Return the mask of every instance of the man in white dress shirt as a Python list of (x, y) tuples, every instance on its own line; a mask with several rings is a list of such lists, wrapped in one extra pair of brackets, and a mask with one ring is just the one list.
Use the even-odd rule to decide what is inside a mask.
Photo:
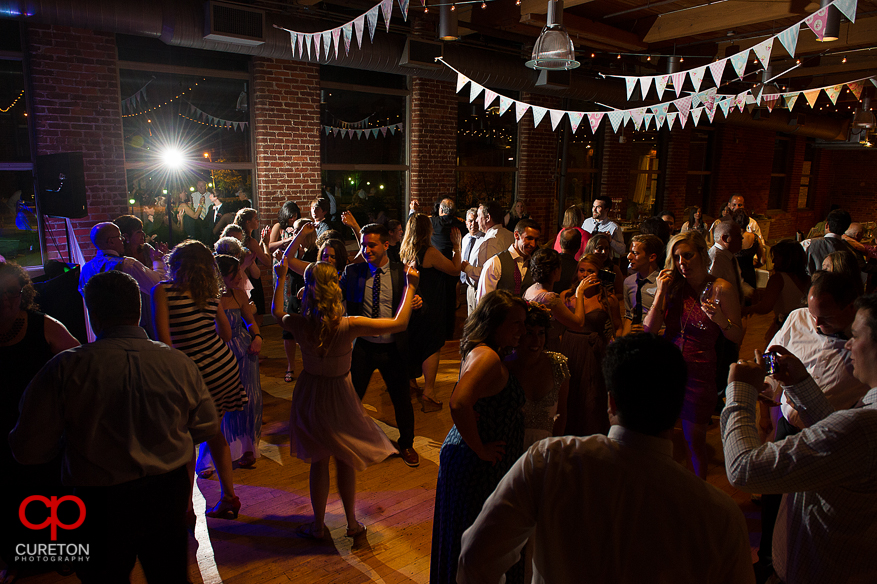
[(656, 236), (647, 234), (633, 236), (628, 255), (628, 269), (634, 273), (625, 278), (623, 286), (624, 304), (625, 309), (622, 322), (622, 337), (629, 334), (643, 332), (642, 323), (653, 304), (657, 288), (657, 277), (659, 273), (658, 258), (664, 254), (664, 243)]
[(592, 217), (586, 219), (581, 226), (583, 230), (593, 235), (595, 233), (606, 233), (610, 235), (611, 239), (610, 244), (615, 256), (618, 257), (625, 255), (626, 249), (622, 229), (615, 222), (608, 220), (608, 214), (612, 204), (611, 199), (607, 196), (596, 196), (592, 204)]
[(498, 289), (504, 289), (519, 297), (523, 295), (529, 286), (533, 284), (532, 275), (529, 269), (530, 257), (538, 247), (538, 240), (541, 234), (541, 229), (537, 223), (530, 219), (522, 219), (515, 225), (514, 238), (514, 243), (505, 250), (495, 255), (485, 264), (478, 283), (478, 288), (476, 297), (478, 301), (491, 291)]
[[(471, 264), (476, 255), (475, 252), (480, 241), (484, 237), (484, 233), (480, 230), (477, 218), (478, 212), (478, 208), (474, 207), (467, 210), (465, 223), (467, 231), (462, 240), (461, 247), (463, 255), (463, 259), (467, 264)], [(468, 276), (464, 269), (460, 274), (459, 279), (463, 286), (470, 287)]]
[(463, 535), (457, 582), (495, 584), (518, 559), (528, 539), (534, 537), (533, 583), (620, 582), (699, 582), (744, 584), (753, 582), (747, 526), (741, 510), (729, 496), (673, 461), (672, 432), (683, 403), (687, 376), (686, 366), (680, 351), (667, 340), (647, 334), (635, 334), (618, 339), (607, 348), (603, 370), (609, 395), (608, 413), (612, 426), (607, 436), (549, 438), (536, 443), (513, 466), (484, 505), (476, 521)]
[(487, 205), (483, 204), (479, 206), (477, 213), (477, 222), (480, 230), (484, 235), (476, 244), (471, 253), (469, 263), (463, 269), (468, 286), (467, 291), (467, 300), (468, 314), (472, 314), (477, 303), (476, 297), (478, 284), (484, 266), (491, 257), (507, 249), (514, 241), (514, 237), (511, 232), (502, 226), (504, 211), (500, 205), (494, 202)]

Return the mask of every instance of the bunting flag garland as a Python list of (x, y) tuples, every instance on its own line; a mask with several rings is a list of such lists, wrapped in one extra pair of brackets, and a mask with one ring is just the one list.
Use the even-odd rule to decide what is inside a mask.
[(691, 106), (692, 96), (687, 97), (678, 99), (673, 102), (677, 109), (681, 117), (686, 118)]
[(597, 129), (605, 114), (605, 112), (596, 112), (594, 113), (588, 113), (587, 116), (591, 127), (592, 133), (596, 133)]
[(409, 4), (409, 0), (399, 0), (399, 5), (403, 15), (403, 20), (407, 21), (407, 16)]
[[(714, 106), (712, 109), (708, 108), (703, 108), (703, 110), (707, 111), (707, 114), (709, 122), (712, 123), (714, 119), (716, 109)], [(699, 117), (698, 115), (698, 119), (699, 121)]]
[(480, 85), (475, 83), (470, 83), (470, 94), (469, 101), (471, 104), (474, 100), (481, 92), (484, 88)]
[(550, 109), (549, 112), (552, 128), (552, 130), (556, 130), (559, 124), (563, 118), (566, 112), (561, 110)]
[(851, 82), (847, 84), (850, 90), (857, 99), (861, 99), (861, 95), (864, 85), (860, 80), (855, 82)]
[(645, 99), (652, 82), (653, 77), (641, 77), (640, 80), (642, 96), (642, 99)]
[(644, 129), (647, 131), (653, 118), (655, 118), (654, 114), (646, 113), (644, 116)]
[(500, 101), (499, 114), (504, 115), (514, 101), (510, 98), (500, 95)]
[(820, 89), (816, 89), (814, 90), (802, 92), (811, 108), (814, 107), (820, 93)]
[(626, 85), (627, 95), (627, 99), (630, 100), (632, 92), (636, 85), (639, 80), (635, 77), (626, 77), (624, 78)]
[(618, 132), (618, 129), (622, 122), (626, 122), (626, 117), (630, 115), (626, 112), (623, 112), (619, 110), (615, 110), (607, 113), (606, 115), (609, 119), (613, 129), (613, 132)]
[(720, 86), (722, 83), (722, 77), (727, 59), (722, 59), (717, 61), (716, 61), (708, 66), (716, 86)]
[(668, 75), (664, 75), (655, 77), (655, 86), (659, 99), (662, 99), (669, 77)]
[(773, 46), (774, 37), (772, 37), (753, 47), (752, 49), (758, 59), (762, 64), (764, 68), (768, 67)]
[(538, 127), (548, 110), (543, 107), (532, 105), (529, 107), (532, 111), (534, 119), (534, 127)]
[(645, 108), (636, 108), (638, 109), (631, 110), (630, 113), (631, 118), (634, 122), (636, 129), (639, 129), (644, 117), (645, 112)]
[(342, 30), (341, 28), (336, 28), (332, 30), (332, 38), (334, 43), (335, 53), (335, 57), (337, 60), (339, 56), (340, 40)]
[(466, 84), (470, 82), (470, 79), (465, 76), (461, 74), (458, 74), (456, 88), (456, 93), (459, 93)]
[(800, 27), (800, 23), (796, 23), (796, 24), (788, 28), (779, 34), (777, 37), (785, 49), (792, 58), (794, 58)]
[(206, 125), (222, 128), (236, 130), (245, 130), (248, 126), (250, 122), (242, 122), (223, 119), (211, 115), (196, 107), (192, 104), (188, 103), (189, 116), (178, 114), (187, 119)]
[(824, 89), (825, 91), (831, 101), (833, 105), (836, 105), (838, 97), (843, 87), (842, 85), (837, 85), (832, 87)]
[(698, 68), (694, 69), (689, 72), (689, 77), (694, 87), (694, 91), (696, 92), (700, 91), (700, 87), (702, 83), (705, 73), (707, 67), (705, 66)]
[(129, 111), (133, 113), (135, 111), (142, 101), (147, 101), (145, 91), (147, 86), (157, 78), (153, 77), (145, 83), (140, 89), (130, 96), (122, 101), (122, 107), (123, 111), (127, 109)]
[(724, 99), (718, 103), (718, 104), (725, 118), (727, 118), (729, 114), (730, 105), (732, 100), (730, 99)]
[(787, 109), (792, 110), (798, 97), (801, 94), (798, 93), (790, 95), (785, 95), (784, 97), (786, 104)]
[(584, 112), (567, 112), (573, 135), (576, 132), (584, 116)]
[(389, 33), (389, 28), (393, 5), (393, 0), (383, 0), (380, 5), (383, 15), (385, 23), (386, 28), (386, 32)]
[(847, 19), (854, 24), (856, 14), (857, 0), (835, 0), (834, 5), (838, 10), (842, 12)]
[(377, 24), (379, 11), (382, 5), (376, 5), (366, 13), (366, 20), (367, 20), (370, 38), (370, 41), (373, 42), (374, 34), (375, 29)]
[(359, 49), (361, 49), (362, 45), (363, 33), (365, 16), (360, 14), (353, 22), (354, 31), (356, 35)]
[(674, 90), (677, 98), (679, 96), (683, 86), (685, 79), (685, 72), (680, 72), (672, 74), (672, 78)]
[(486, 88), (484, 90), (484, 106), (486, 110), (495, 100), (498, 94)]
[(746, 65), (748, 60), (749, 49), (745, 49), (730, 57), (729, 59), (736, 73), (738, 78), (742, 78), (744, 74)]
[(820, 41), (824, 38), (825, 27), (827, 22), (827, 17), (828, 7), (825, 7), (818, 10), (805, 19), (804, 21), (807, 25), (814, 33)]
[(519, 123), (530, 106), (528, 104), (514, 100), (515, 107), (516, 121)]
[(679, 114), (675, 112), (671, 112), (667, 114), (667, 121), (668, 129), (672, 131), (674, 123), (679, 115)]
[(322, 129), (327, 137), (331, 131), (333, 137), (348, 138), (352, 139), (354, 135), (361, 140), (364, 134), (366, 140), (372, 138), (377, 138), (379, 134), (385, 138), (389, 129), (391, 136), (395, 134), (396, 130), (402, 131), (403, 127), (403, 123), (399, 123), (372, 128), (357, 129), (353, 128), (322, 125)]
[(699, 122), (704, 108), (700, 107), (702, 108), (696, 108), (691, 110), (691, 114), (692, 120), (696, 127)]

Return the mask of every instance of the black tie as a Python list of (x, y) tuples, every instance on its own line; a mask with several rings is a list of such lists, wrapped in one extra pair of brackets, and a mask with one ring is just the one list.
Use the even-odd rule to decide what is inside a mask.
[(372, 315), (370, 316), (373, 318), (380, 318), (380, 279), (381, 271), (377, 269), (374, 274), (373, 281)]
[(466, 249), (464, 256), (465, 259), (468, 263), (470, 259), (470, 255), (476, 239), (474, 236), (470, 236), (469, 240), (467, 244)]
[(637, 286), (633, 316), (633, 324), (641, 324), (642, 322), (643, 311), (642, 306), (642, 287), (648, 282), (648, 278), (641, 278), (637, 277), (636, 282)]

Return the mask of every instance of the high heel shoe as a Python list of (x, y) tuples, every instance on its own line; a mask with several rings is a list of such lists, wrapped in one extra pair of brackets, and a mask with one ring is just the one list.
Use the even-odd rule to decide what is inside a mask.
[(426, 413), (430, 413), (435, 412), (442, 410), (443, 406), (443, 402), (437, 401), (432, 399), (425, 395), (423, 395), (420, 400), (422, 405), (422, 412)]
[(236, 496), (229, 499), (220, 499), (215, 506), (206, 512), (205, 515), (212, 518), (228, 518), (229, 514), (235, 520), (238, 516), (241, 505), (240, 498)]

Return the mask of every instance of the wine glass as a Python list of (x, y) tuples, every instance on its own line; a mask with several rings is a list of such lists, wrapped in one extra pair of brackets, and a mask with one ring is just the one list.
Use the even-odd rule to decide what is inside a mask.
[[(717, 305), (719, 304), (718, 292), (718, 288), (715, 284), (715, 282), (708, 282), (704, 288), (700, 295), (700, 305), (702, 306), (706, 303), (713, 303)], [(697, 327), (704, 330), (708, 328), (708, 321), (704, 321), (703, 319), (697, 319), (694, 323)]]

